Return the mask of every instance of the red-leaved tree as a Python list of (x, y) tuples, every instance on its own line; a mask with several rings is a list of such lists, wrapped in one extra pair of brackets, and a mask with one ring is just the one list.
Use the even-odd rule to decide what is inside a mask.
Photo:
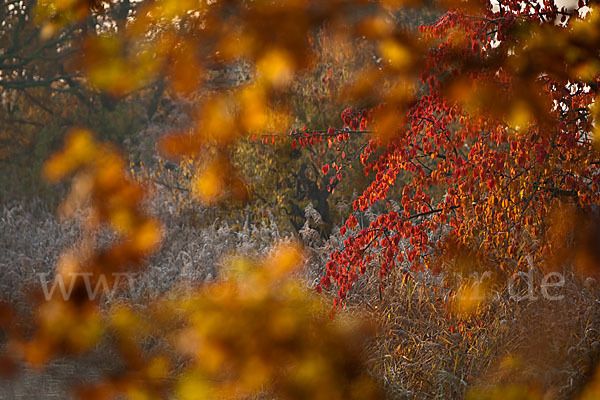
[[(381, 278), (407, 259), (413, 269), (441, 269), (445, 264), (464, 269), (480, 268), (490, 270), (497, 276), (505, 276), (534, 263), (554, 268), (553, 261), (570, 246), (576, 268), (588, 274), (596, 265), (593, 240), (568, 244), (574, 229), (558, 229), (576, 215), (592, 215), (597, 206), (600, 156), (594, 143), (598, 68), (596, 50), (599, 43), (598, 12), (590, 12), (586, 0), (568, 10), (548, 1), (534, 4), (517, 1), (470, 2), (448, 12), (433, 25), (422, 26), (419, 45), (426, 49), (421, 56), (380, 46), (386, 69), (397, 70), (414, 62), (421, 66), (418, 95), (399, 103), (391, 96), (374, 112), (375, 120), (371, 127), (377, 134), (360, 159), (366, 173), (373, 173), (373, 183), (353, 202), (354, 211), (339, 232), (346, 237), (343, 248), (333, 252), (316, 290), (337, 288), (336, 306), (341, 305), (356, 281), (373, 264), (377, 265)], [(384, 213), (368, 225), (360, 226), (356, 216), (376, 203), (392, 199), (401, 203), (401, 210)], [(395, 188), (398, 177), (405, 174), (410, 177), (403, 187)], [(355, 122), (346, 121), (351, 110), (341, 116), (350, 128), (356, 129)], [(322, 172), (331, 174), (328, 164)]]

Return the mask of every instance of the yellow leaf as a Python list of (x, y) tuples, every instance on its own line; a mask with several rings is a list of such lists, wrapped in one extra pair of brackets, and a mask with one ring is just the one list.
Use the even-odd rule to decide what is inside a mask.
[(220, 196), (221, 196), (225, 186), (223, 171), (219, 163), (215, 161), (200, 171), (195, 180), (194, 188), (193, 192), (199, 200), (206, 204), (210, 204), (216, 202)]
[(523, 101), (516, 101), (512, 106), (507, 118), (509, 126), (519, 132), (527, 130), (529, 124), (532, 116), (529, 106)]
[(71, 173), (82, 164), (94, 158), (96, 147), (90, 132), (86, 130), (75, 130), (69, 134), (66, 140), (64, 150), (60, 153), (53, 155), (45, 164), (42, 172), (44, 177), (51, 182), (55, 182), (63, 178), (67, 175)]
[(161, 238), (161, 232), (160, 225), (157, 221), (153, 220), (148, 220), (140, 227), (137, 230), (133, 235), (133, 245), (136, 250), (143, 253), (148, 253), (155, 249), (160, 242)]
[(211, 398), (211, 392), (210, 387), (207, 381), (199, 378), (201, 377), (190, 375), (185, 375), (178, 381), (176, 389), (177, 394), (177, 398), (184, 400), (205, 400)]
[(257, 65), (260, 76), (269, 84), (281, 87), (290, 83), (294, 72), (294, 63), (292, 57), (288, 54), (286, 50), (276, 48), (269, 51), (258, 60)]
[(399, 70), (406, 70), (410, 66), (412, 62), (412, 58), (410, 50), (405, 46), (397, 41), (393, 39), (386, 39), (379, 43), (379, 49), (384, 60), (387, 60), (392, 67)]

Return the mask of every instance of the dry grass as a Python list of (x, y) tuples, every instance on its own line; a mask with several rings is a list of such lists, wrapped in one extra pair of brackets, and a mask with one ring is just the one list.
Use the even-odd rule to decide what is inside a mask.
[[(151, 205), (156, 213), (160, 215), (165, 223), (165, 231), (164, 240), (158, 253), (149, 259), (147, 267), (135, 276), (136, 284), (132, 291), (121, 293), (119, 298), (142, 302), (155, 298), (182, 283), (197, 284), (216, 278), (219, 274), (224, 256), (238, 252), (252, 256), (258, 256), (268, 251), (277, 243), (283, 240), (288, 240), (289, 235), (281, 234), (273, 224), (263, 223), (245, 226), (238, 231), (231, 228), (227, 222), (216, 222), (202, 228), (197, 228), (186, 223), (185, 217), (173, 215), (161, 215), (160, 205)], [(82, 233), (75, 221), (59, 222), (53, 213), (46, 209), (40, 201), (33, 201), (29, 205), (17, 204), (0, 208), (0, 289), (2, 300), (15, 303), (24, 300), (26, 290), (30, 285), (40, 285), (38, 274), (48, 274), (48, 280), (52, 279), (54, 269), (61, 252), (76, 243)], [(106, 233), (99, 237), (100, 244), (111, 239), (110, 234)]]
[[(257, 256), (266, 253), (276, 244), (290, 238), (277, 230), (275, 226), (266, 222), (254, 225), (247, 225), (237, 232), (224, 222), (216, 222), (202, 228), (191, 226), (185, 216), (169, 215), (159, 202), (148, 205), (151, 211), (162, 216), (165, 223), (165, 235), (160, 251), (148, 260), (147, 268), (135, 274), (135, 285), (130, 291), (128, 285), (111, 297), (104, 296), (100, 302), (107, 308), (118, 302), (126, 301), (142, 308), (155, 299), (173, 290), (180, 293), (190, 287), (218, 277), (227, 266), (222, 264), (224, 256), (237, 252)], [(28, 204), (17, 203), (0, 209), (0, 299), (16, 306), (18, 312), (28, 314), (30, 307), (27, 291), (40, 288), (39, 273), (48, 274), (46, 280), (51, 281), (60, 253), (78, 241), (82, 233), (75, 221), (60, 223), (53, 213), (39, 201), (35, 200)], [(33, 371), (21, 365), (22, 372), (12, 380), (0, 379), (0, 399), (69, 399), (70, 387), (75, 384), (96, 379), (119, 370), (123, 365), (108, 338), (86, 357), (62, 357), (50, 363), (44, 371)], [(142, 345), (150, 353), (164, 345), (158, 338)], [(106, 233), (100, 236), (100, 243), (110, 240), (110, 235)], [(3, 337), (0, 331), (0, 353), (4, 350)]]
[[(567, 274), (565, 286), (560, 291), (565, 299), (554, 301), (543, 299), (537, 291), (537, 300), (517, 300), (510, 297), (506, 287), (500, 287), (482, 304), (477, 313), (459, 316), (449, 308), (456, 289), (441, 279), (426, 273), (414, 274), (405, 280), (398, 276), (382, 291), (378, 290), (377, 278), (366, 279), (362, 287), (363, 295), (356, 294), (352, 302), (352, 309), (369, 309), (372, 317), (378, 322), (379, 330), (370, 350), (374, 374), (382, 378), (390, 399), (460, 399), (470, 394), (474, 400), (481, 398), (491, 389), (505, 385), (520, 385), (546, 399), (572, 399), (591, 372), (600, 352), (600, 337), (598, 329), (600, 321), (599, 291), (593, 280), (582, 281), (573, 274)], [(505, 397), (488, 397), (501, 399)]]
[[(461, 399), (476, 390), (485, 390), (499, 385), (522, 384), (551, 399), (573, 398), (600, 352), (600, 290), (593, 279), (583, 280), (573, 274), (565, 274), (566, 285), (559, 291), (565, 298), (559, 301), (511, 299), (505, 286), (499, 285), (477, 313), (461, 317), (450, 311), (449, 305), (457, 289), (450, 279), (425, 273), (397, 273), (383, 290), (379, 289), (379, 278), (374, 270), (362, 278), (349, 298), (348, 313), (367, 313), (377, 321), (378, 331), (368, 350), (373, 374), (381, 379), (390, 399)], [(176, 287), (199, 284), (218, 276), (226, 266), (221, 264), (223, 256), (237, 251), (257, 255), (267, 252), (275, 242), (290, 239), (272, 224), (250, 225), (236, 231), (223, 222), (200, 228), (189, 226), (185, 216), (163, 215), (167, 225), (165, 240), (159, 253), (150, 259), (148, 268), (138, 276), (134, 290), (120, 293), (117, 299), (104, 299), (107, 305), (112, 301), (128, 300), (142, 305)], [(37, 283), (37, 272), (52, 272), (61, 249), (76, 242), (81, 233), (75, 223), (61, 224), (39, 201), (26, 205), (5, 206), (0, 212), (0, 289), (5, 300), (24, 302), (24, 288)], [(36, 392), (37, 398), (60, 398), (65, 396), (64, 386), (84, 378), (91, 379), (116, 366), (102, 345), (93, 356), (94, 362), (65, 359), (58, 360), (42, 375), (27, 374), (12, 383), (0, 382), (0, 398), (29, 398), (31, 385), (46, 387), (46, 392)], [(304, 278), (311, 285), (332, 248), (343, 242), (338, 233), (326, 241), (319, 239), (308, 224), (303, 236), (309, 251), (309, 267)], [(164, 208), (153, 206), (157, 213), (167, 213)], [(317, 219), (309, 208), (307, 218)], [(483, 398), (482, 391), (470, 398)]]

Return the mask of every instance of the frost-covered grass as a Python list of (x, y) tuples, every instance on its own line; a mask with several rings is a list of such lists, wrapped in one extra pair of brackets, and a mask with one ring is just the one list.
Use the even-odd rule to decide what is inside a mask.
[[(226, 222), (216, 222), (204, 227), (191, 226), (183, 216), (168, 215), (168, 211), (155, 208), (152, 212), (159, 215), (164, 223), (164, 239), (159, 250), (147, 260), (147, 266), (136, 273), (134, 289), (119, 294), (120, 298), (138, 302), (150, 300), (181, 284), (197, 284), (217, 278), (227, 267), (225, 261), (228, 255), (241, 254), (256, 258), (264, 254), (282, 241), (292, 240), (290, 235), (280, 233), (275, 225), (264, 221), (257, 224), (246, 224), (236, 231)], [(39, 274), (47, 274), (47, 280), (52, 280), (60, 253), (74, 245), (82, 238), (82, 232), (76, 220), (61, 221), (38, 201), (34, 201), (27, 205), (17, 204), (5, 206), (0, 210), (0, 290), (5, 301), (13, 302), (24, 300), (26, 290), (31, 286), (40, 285)], [(100, 243), (110, 241), (110, 234), (104, 234), (99, 238)]]
[[(461, 398), (473, 388), (486, 388), (501, 384), (534, 384), (543, 393), (553, 393), (551, 398), (566, 399), (577, 390), (600, 351), (600, 316), (597, 300), (600, 294), (594, 279), (583, 280), (572, 274), (567, 274), (561, 301), (511, 299), (505, 287), (497, 287), (478, 313), (464, 318), (453, 315), (447, 305), (456, 293), (456, 281), (449, 276), (412, 272), (406, 264), (386, 278), (387, 285), (382, 288), (375, 261), (372, 267), (360, 280), (348, 299), (347, 313), (368, 313), (378, 325), (377, 333), (368, 350), (373, 374), (380, 378), (390, 398), (415, 398), (450, 399)], [(126, 300), (142, 306), (173, 289), (194, 286), (222, 277), (228, 270), (227, 256), (235, 253), (250, 256), (262, 256), (282, 241), (301, 240), (306, 246), (306, 268), (300, 276), (311, 287), (318, 278), (331, 251), (343, 245), (344, 239), (335, 228), (330, 238), (322, 238), (317, 231), (321, 216), (311, 207), (306, 208), (306, 223), (298, 238), (279, 230), (269, 219), (253, 224), (246, 221), (215, 221), (200, 226), (177, 207), (164, 207), (169, 201), (159, 195), (148, 205), (149, 211), (164, 220), (164, 240), (158, 252), (149, 259), (146, 267), (137, 273), (133, 290), (125, 288), (114, 297), (102, 299), (104, 304)], [(26, 289), (39, 284), (38, 273), (47, 273), (51, 277), (61, 252), (81, 240), (82, 232), (76, 221), (61, 222), (40, 200), (25, 204), (5, 205), (0, 211), (0, 291), (4, 300), (26, 305)], [(81, 378), (76, 375), (81, 372), (93, 377), (115, 366), (106, 360), (113, 356), (102, 349), (82, 364), (76, 359), (62, 359), (52, 363), (48, 371), (41, 376), (29, 375), (10, 384), (0, 381), (0, 391), (10, 390), (14, 398), (31, 396), (30, 385), (50, 385), (55, 396), (47, 395), (40, 398), (64, 397), (65, 393), (55, 388)], [(209, 220), (210, 210), (195, 209), (195, 213), (203, 214), (201, 220)], [(111, 240), (110, 234), (100, 235), (100, 243)], [(375, 216), (364, 215), (365, 224)]]
[[(279, 243), (292, 240), (291, 235), (280, 233), (276, 226), (268, 221), (252, 224), (243, 224), (240, 229), (234, 229), (225, 221), (216, 221), (201, 228), (189, 223), (188, 215), (172, 214), (158, 195), (148, 206), (150, 212), (158, 216), (164, 223), (164, 238), (160, 249), (147, 260), (146, 266), (134, 275), (132, 286), (122, 284), (115, 294), (101, 297), (101, 303), (106, 309), (117, 302), (127, 301), (138, 307), (143, 307), (159, 297), (171, 291), (181, 294), (182, 290), (216, 279), (227, 273), (227, 256), (237, 254), (258, 258), (268, 252)], [(29, 289), (39, 290), (41, 285), (39, 274), (45, 274), (47, 283), (51, 285), (57, 263), (62, 252), (73, 247), (84, 236), (77, 220), (60, 221), (54, 210), (49, 210), (42, 201), (34, 200), (27, 204), (17, 203), (3, 206), (0, 210), (0, 300), (8, 302), (15, 306), (17, 312), (28, 313), (30, 306)], [(39, 398), (43, 399), (68, 398), (71, 385), (83, 380), (90, 381), (121, 367), (121, 363), (108, 342), (103, 342), (87, 357), (63, 357), (51, 362), (42, 373), (31, 371), (25, 366), (21, 366), (22, 371), (17, 377), (7, 380), (0, 377), (0, 398)], [(102, 232), (97, 240), (99, 245), (107, 244), (112, 238), (108, 232)], [(143, 344), (150, 350), (161, 343)], [(4, 340), (0, 335), (0, 355), (3, 350)]]
[(41, 273), (47, 274), (53, 271), (61, 251), (65, 248), (75, 243), (81, 235), (81, 231), (75, 223), (61, 224), (49, 210), (39, 200), (35, 200), (26, 205), (18, 204), (3, 206), (0, 210), (0, 288), (2, 295), (2, 300), (12, 302), (23, 300), (25, 287), (36, 283), (37, 275)]

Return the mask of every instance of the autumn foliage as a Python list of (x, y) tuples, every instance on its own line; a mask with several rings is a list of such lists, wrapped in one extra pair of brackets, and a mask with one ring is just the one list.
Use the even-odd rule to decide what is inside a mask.
[[(351, 303), (349, 296), (363, 276), (375, 270), (382, 290), (390, 277), (408, 280), (412, 271), (464, 273), (489, 271), (495, 280), (484, 291), (534, 264), (549, 272), (571, 262), (582, 278), (597, 274), (596, 226), (600, 190), (597, 95), (600, 75), (600, 14), (593, 3), (583, 0), (567, 9), (549, 1), (441, 1), (434, 4), (445, 13), (435, 22), (412, 31), (393, 23), (393, 17), (408, 6), (425, 6), (416, 2), (319, 0), (269, 1), (160, 1), (127, 3), (125, 17), (115, 24), (106, 21), (96, 35), (82, 35), (81, 52), (68, 67), (85, 76), (86, 85), (112, 98), (123, 98), (160, 80), (170, 95), (188, 102), (192, 125), (170, 133), (156, 144), (162, 155), (175, 161), (194, 160), (190, 194), (206, 205), (247, 201), (252, 195), (232, 160), (235, 147), (244, 138), (264, 143), (287, 142), (294, 149), (325, 145), (339, 154), (335, 161), (324, 161), (320, 171), (332, 192), (353, 166), (361, 168), (372, 182), (352, 203), (353, 210), (338, 231), (344, 243), (332, 252), (314, 289), (334, 294), (331, 317)], [(381, 398), (381, 391), (365, 370), (364, 356), (360, 350), (370, 326), (361, 322), (329, 322), (318, 295), (308, 293), (289, 276), (302, 261), (298, 247), (284, 246), (257, 263), (243, 259), (228, 260), (242, 272), (194, 291), (190, 296), (162, 301), (141, 317), (126, 306), (114, 308), (105, 321), (98, 303), (81, 297), (68, 301), (57, 297), (37, 304), (29, 336), (15, 331), (9, 341), (15, 357), (40, 367), (57, 354), (89, 350), (105, 332), (113, 334), (127, 363), (128, 374), (81, 390), (83, 398), (105, 398), (124, 394), (133, 398), (161, 397), (173, 389), (180, 398), (232, 398), (270, 392), (281, 398)], [(160, 222), (145, 211), (146, 188), (131, 177), (122, 155), (112, 146), (95, 140), (89, 131), (77, 128), (68, 136), (64, 148), (48, 160), (42, 172), (50, 183), (73, 177), (72, 189), (60, 211), (67, 216), (85, 208), (83, 242), (60, 258), (55, 272), (68, 280), (73, 273), (109, 274), (143, 268), (146, 260), (159, 248), (163, 234)], [(346, 82), (340, 96), (349, 106), (341, 112), (338, 126), (297, 127), (289, 92), (293, 81), (319, 63), (313, 40), (320, 33), (375, 53), (352, 82)], [(43, 0), (36, 7), (41, 31), (49, 41), (64, 29), (83, 29), (86, 19), (123, 6), (120, 2)], [(139, 343), (155, 324), (163, 327), (171, 351), (146, 359)], [(211, 75), (233, 68), (244, 70), (248, 80), (216, 91), (211, 85)], [(472, 286), (462, 286), (455, 293), (459, 313), (469, 314), (479, 304), (471, 304)], [(98, 245), (97, 234), (106, 229), (115, 235), (108, 246)], [(360, 217), (376, 206), (383, 211), (370, 223)], [(358, 135), (367, 138), (358, 150), (349, 143)], [(175, 370), (179, 358), (185, 359), (184, 367)]]
[[(550, 4), (522, 8), (518, 1), (500, 6), (484, 5), (480, 14), (473, 15), (471, 10), (455, 10), (448, 13), (432, 26), (421, 26), (421, 40), (429, 45), (419, 77), (424, 94), (393, 118), (388, 110), (380, 119), (396, 118), (396, 125), (384, 125), (386, 140), (377, 139), (372, 142), (384, 148), (376, 160), (367, 160), (376, 146), (367, 147), (362, 160), (365, 172), (374, 174), (373, 184), (354, 202), (354, 211), (363, 212), (376, 203), (387, 199), (399, 175), (407, 172), (411, 177), (398, 194), (402, 209), (382, 215), (368, 226), (358, 226), (356, 216), (350, 216), (341, 231), (350, 233), (343, 249), (333, 252), (320, 286), (329, 289), (335, 281), (340, 305), (358, 278), (375, 260), (383, 277), (406, 259), (414, 268), (439, 270), (448, 265), (465, 270), (489, 270), (500, 276), (506, 276), (533, 263), (553, 268), (549, 256), (562, 246), (561, 240), (553, 240), (550, 214), (559, 220), (569, 219), (559, 211), (573, 206), (585, 213), (591, 213), (598, 201), (598, 152), (594, 142), (594, 106), (597, 89), (595, 63), (589, 55), (596, 27), (592, 10), (584, 20), (578, 13), (583, 6), (568, 12)], [(587, 261), (579, 260), (581, 270), (592, 274), (596, 267), (588, 256)], [(409, 240), (409, 247), (398, 247), (402, 238)], [(435, 190), (442, 188), (443, 197), (434, 197)], [(374, 261), (373, 249), (382, 248)], [(382, 131), (375, 117), (375, 131)], [(578, 54), (568, 58), (563, 54)]]

